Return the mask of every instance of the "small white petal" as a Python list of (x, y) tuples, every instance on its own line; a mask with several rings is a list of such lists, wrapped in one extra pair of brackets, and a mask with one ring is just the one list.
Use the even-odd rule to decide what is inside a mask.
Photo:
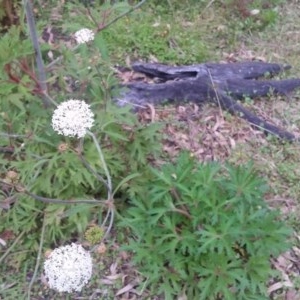
[(254, 15), (258, 15), (260, 12), (260, 10), (258, 9), (254, 9), (250, 11), (250, 14), (254, 16)]
[(94, 118), (94, 113), (90, 110), (90, 106), (82, 100), (71, 99), (64, 102), (59, 105), (55, 110), (52, 117), (52, 127), (56, 132), (65, 136), (76, 137), (80, 138), (84, 136), (88, 130), (93, 126)]
[(76, 42), (79, 44), (87, 43), (88, 42), (94, 40), (95, 35), (93, 31), (89, 29), (85, 28), (82, 29), (78, 31), (74, 34)]
[(51, 253), (47, 259), (44, 263), (44, 270), (45, 276), (50, 288), (54, 289), (60, 292), (66, 292), (71, 293), (75, 291), (81, 291), (84, 285), (86, 285), (90, 279), (92, 275), (92, 260), (90, 252), (86, 251), (82, 246), (72, 243), (71, 245), (63, 246), (55, 249)]

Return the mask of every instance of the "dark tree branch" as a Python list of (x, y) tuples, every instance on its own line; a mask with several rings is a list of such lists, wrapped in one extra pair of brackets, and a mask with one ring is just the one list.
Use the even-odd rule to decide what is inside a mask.
[(155, 63), (134, 63), (132, 67), (134, 71), (146, 74), (148, 76), (156, 77), (167, 80), (187, 78), (196, 77), (207, 76), (208, 72), (210, 73), (213, 79), (221, 79), (223, 78), (228, 79), (232, 78), (247, 79), (256, 79), (268, 75), (275, 75), (292, 67), (288, 65), (281, 65), (273, 63), (255, 62), (244, 62), (242, 63), (221, 64), (213, 63), (200, 64), (185, 66), (178, 66), (174, 67)]
[[(33, 9), (32, 5), (31, 0), (23, 0), (23, 3), (25, 10), (26, 17), (30, 34), (31, 39), (34, 49), (36, 58), (36, 62), (38, 71), (39, 85), (40, 92), (42, 95), (47, 94), (47, 79), (44, 65), (40, 47), (36, 28), (35, 23)], [(51, 103), (47, 97), (43, 96), (42, 100), (45, 107), (50, 107)]]
[(272, 76), (290, 68), (290, 66), (260, 62), (244, 62), (246, 63), (226, 64), (214, 64), (212, 63), (187, 66), (172, 67), (161, 64), (137, 63), (132, 66), (133, 70), (143, 73), (150, 77), (157, 77), (161, 82), (156, 84), (140, 83), (133, 83), (124, 85), (119, 97), (116, 100), (119, 105), (124, 105), (129, 104), (138, 107), (144, 107), (148, 104), (158, 105), (166, 101), (172, 103), (193, 102), (200, 104), (209, 102), (220, 105), (224, 109), (243, 118), (255, 127), (289, 141), (293, 141), (297, 138), (292, 134), (265, 121), (236, 102), (235, 99), (242, 99), (246, 96), (250, 97), (267, 96), (271, 93), (287, 95), (286, 94), (300, 87), (300, 79), (270, 80), (255, 80), (266, 75)]

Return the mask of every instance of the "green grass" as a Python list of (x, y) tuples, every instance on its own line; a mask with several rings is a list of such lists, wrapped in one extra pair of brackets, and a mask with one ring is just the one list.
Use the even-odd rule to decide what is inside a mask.
[[(125, 63), (126, 59), (136, 60), (139, 59), (157, 61), (174, 64), (188, 64), (202, 62), (209, 58), (208, 46), (206, 46), (203, 37), (203, 32), (196, 19), (192, 26), (198, 27), (198, 30), (189, 31), (188, 19), (180, 12), (175, 12), (170, 15), (165, 15), (166, 12), (158, 7), (154, 9), (150, 8), (136, 12), (131, 16), (122, 20), (116, 24), (109, 30), (104, 32), (103, 36), (108, 45), (108, 48), (113, 55), (114, 59), (120, 63)], [(179, 21), (174, 22), (174, 19)]]

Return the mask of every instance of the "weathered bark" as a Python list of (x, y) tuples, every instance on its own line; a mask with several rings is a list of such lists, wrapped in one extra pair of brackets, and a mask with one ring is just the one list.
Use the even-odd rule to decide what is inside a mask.
[(228, 79), (232, 78), (249, 79), (256, 79), (268, 74), (273, 75), (277, 74), (292, 67), (288, 65), (281, 65), (272, 63), (256, 62), (244, 62), (242, 63), (235, 63), (225, 64), (211, 63), (183, 66), (175, 66), (177, 67), (154, 63), (137, 63), (133, 64), (132, 69), (137, 72), (143, 73), (149, 76), (156, 77), (166, 80), (171, 80), (181, 78), (187, 78), (205, 76), (210, 73), (213, 79)]
[(173, 67), (161, 64), (137, 63), (132, 66), (133, 70), (158, 79), (159, 83), (154, 84), (146, 83), (134, 83), (126, 84), (117, 100), (119, 105), (131, 104), (136, 107), (143, 107), (147, 104), (157, 105), (166, 101), (172, 103), (193, 102), (200, 104), (210, 102), (221, 105), (222, 108), (245, 119), (252, 125), (263, 130), (267, 133), (274, 134), (280, 138), (292, 141), (296, 139), (294, 135), (269, 123), (266, 122), (236, 102), (235, 98), (243, 100), (245, 96), (250, 97), (266, 96), (271, 93), (284, 95), (300, 87), (300, 79), (270, 80), (256, 80), (266, 75), (272, 76), (290, 68), (289, 66), (282, 66), (278, 64), (265, 63), (261, 62), (245, 62), (247, 63), (223, 64), (217, 64), (211, 63), (187, 66)]

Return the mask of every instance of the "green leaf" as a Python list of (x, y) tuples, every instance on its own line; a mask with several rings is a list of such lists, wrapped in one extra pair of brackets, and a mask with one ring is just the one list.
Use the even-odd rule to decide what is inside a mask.
[(135, 173), (131, 174), (122, 179), (114, 190), (112, 194), (113, 197), (119, 189), (126, 183), (127, 183), (134, 178), (139, 177), (137, 176), (141, 176), (142, 175), (138, 173)]
[(106, 46), (106, 42), (104, 38), (102, 33), (100, 32), (101, 33), (97, 33), (95, 37), (94, 44), (98, 49), (101, 54), (101, 56), (104, 61), (108, 61), (109, 59), (109, 55), (108, 50)]

